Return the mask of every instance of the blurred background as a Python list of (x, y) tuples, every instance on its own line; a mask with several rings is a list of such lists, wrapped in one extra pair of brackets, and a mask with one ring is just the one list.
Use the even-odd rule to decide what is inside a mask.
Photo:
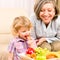
[[(18, 16), (23, 15), (29, 17), (30, 17), (31, 14), (33, 14), (33, 10), (34, 6), (33, 8), (35, 2), (38, 0), (0, 0), (0, 53), (2, 53), (3, 52), (5, 54), (4, 52), (8, 52), (7, 51), (8, 48), (7, 48), (11, 38), (12, 38), (12, 36), (10, 32), (11, 25), (14, 18)], [(60, 0), (55, 0), (57, 4), (59, 9), (60, 9)], [(2, 54), (0, 54), (1, 55), (0, 58), (1, 58)], [(0, 60), (1, 60), (2, 59), (0, 59)]]

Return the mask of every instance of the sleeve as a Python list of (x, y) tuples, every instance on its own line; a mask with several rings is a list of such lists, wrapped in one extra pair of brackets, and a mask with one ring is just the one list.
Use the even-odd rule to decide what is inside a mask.
[(59, 15), (56, 21), (56, 27), (57, 33), (55, 37), (54, 36), (54, 40), (60, 40), (60, 17)]
[(60, 40), (56, 37), (52, 37), (54, 38), (46, 38), (46, 39), (48, 43), (52, 43), (54, 41), (58, 41)]
[(8, 47), (8, 51), (13, 53), (14, 51), (14, 43), (15, 42), (11, 41)]
[(35, 40), (36, 38), (36, 30), (35, 21), (35, 17), (34, 16), (30, 16), (30, 20), (33, 26), (33, 28), (31, 30), (31, 35)]
[(58, 25), (57, 30), (57, 37), (60, 41), (60, 17), (59, 20), (57, 24)]

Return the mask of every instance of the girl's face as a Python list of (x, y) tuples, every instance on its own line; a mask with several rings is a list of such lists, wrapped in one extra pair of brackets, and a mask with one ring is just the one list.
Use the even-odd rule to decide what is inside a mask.
[(18, 35), (22, 38), (26, 40), (29, 35), (30, 35), (30, 30), (29, 32), (28, 28), (24, 27), (21, 27), (18, 31)]
[(53, 18), (55, 15), (55, 11), (54, 7), (52, 3), (46, 3), (48, 4), (44, 4), (43, 7), (42, 7), (40, 12), (39, 15), (41, 19), (45, 24), (49, 24), (49, 23)]

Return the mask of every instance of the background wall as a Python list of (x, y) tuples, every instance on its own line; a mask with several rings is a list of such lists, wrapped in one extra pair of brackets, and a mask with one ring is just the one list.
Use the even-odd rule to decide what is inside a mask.
[(58, 0), (58, 4), (59, 12), (60, 14), (60, 0)]
[(30, 15), (33, 11), (34, 0), (0, 0), (0, 8), (24, 8), (25, 12), (26, 10), (28, 14), (30, 17)]

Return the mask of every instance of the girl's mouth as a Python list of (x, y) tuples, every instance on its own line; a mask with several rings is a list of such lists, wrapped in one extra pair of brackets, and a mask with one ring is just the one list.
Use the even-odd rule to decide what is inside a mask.
[(29, 35), (27, 35), (26, 34), (25, 39), (28, 39)]

